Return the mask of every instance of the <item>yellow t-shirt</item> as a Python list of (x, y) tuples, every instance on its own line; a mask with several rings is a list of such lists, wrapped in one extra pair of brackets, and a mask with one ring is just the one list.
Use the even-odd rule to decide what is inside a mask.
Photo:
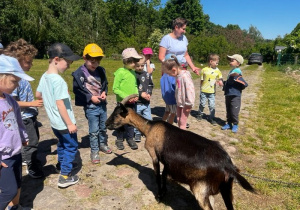
[(215, 88), (216, 80), (222, 79), (222, 74), (220, 70), (218, 68), (214, 69), (209, 67), (206, 67), (202, 69), (201, 74), (201, 80), (203, 81), (201, 85), (201, 92), (208, 93), (215, 93)]

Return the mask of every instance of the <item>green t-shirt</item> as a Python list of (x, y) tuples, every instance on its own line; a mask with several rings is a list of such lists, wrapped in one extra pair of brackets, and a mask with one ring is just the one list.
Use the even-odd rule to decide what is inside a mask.
[(124, 68), (119, 68), (114, 74), (113, 91), (116, 96), (117, 103), (118, 102), (119, 102), (126, 97), (132, 94), (138, 94), (138, 90), (137, 86), (136, 75), (134, 70), (132, 70)]
[(201, 85), (201, 92), (208, 93), (215, 93), (215, 88), (216, 80), (222, 79), (222, 74), (220, 70), (218, 68), (214, 69), (209, 67), (206, 67), (202, 69), (201, 74), (201, 80), (203, 81)]

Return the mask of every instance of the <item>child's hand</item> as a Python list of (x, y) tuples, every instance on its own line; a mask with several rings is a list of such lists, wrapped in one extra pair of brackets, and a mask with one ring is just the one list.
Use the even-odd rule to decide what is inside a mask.
[(30, 141), (25, 141), (27, 142), (22, 142), (23, 147), (24, 146), (28, 146), (29, 142)]
[(76, 133), (77, 131), (77, 126), (74, 124), (69, 124), (71, 125), (67, 125), (67, 129), (68, 128), (70, 134)]
[(148, 100), (147, 97), (148, 99), (148, 94), (146, 92), (142, 92), (141, 97), (147, 100)]
[(43, 100), (39, 99), (39, 100), (32, 101), (31, 103), (33, 107), (42, 107), (43, 105)]
[(220, 80), (219, 79), (218, 84), (221, 88), (222, 87), (224, 86), (223, 82)]
[(138, 99), (138, 97), (133, 98), (129, 99), (128, 103), (129, 101), (129, 103), (133, 103), (137, 101)]
[(100, 96), (92, 96), (91, 99), (92, 103), (95, 104), (99, 104), (100, 103), (100, 99), (98, 97)]
[(1, 162), (0, 166), (0, 170), (2, 166), (3, 167), (7, 168), (8, 166), (3, 162)]
[(97, 97), (102, 101), (104, 101), (106, 99), (106, 95), (105, 92), (101, 92), (103, 93), (99, 96), (101, 97)]

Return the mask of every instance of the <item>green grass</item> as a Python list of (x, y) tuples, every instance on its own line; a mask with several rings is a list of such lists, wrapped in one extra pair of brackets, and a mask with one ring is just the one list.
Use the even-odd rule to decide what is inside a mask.
[[(264, 65), (267, 70), (262, 73), (263, 79), (260, 89), (259, 95), (260, 97), (256, 105), (251, 112), (253, 117), (246, 126), (254, 128), (254, 132), (246, 131), (246, 135), (243, 138), (241, 149), (244, 155), (248, 155), (248, 159), (253, 159), (253, 157), (263, 157), (252, 164), (255, 169), (251, 173), (257, 176), (285, 182), (297, 183), (300, 184), (300, 122), (300, 110), (299, 106), (300, 98), (300, 86), (295, 79), (286, 76), (286, 74), (280, 71), (275, 67)], [(274, 185), (258, 181), (257, 187), (261, 193), (271, 192), (274, 199), (282, 197), (284, 201), (280, 209), (299, 209), (300, 203), (300, 186), (288, 186), (280, 184)]]

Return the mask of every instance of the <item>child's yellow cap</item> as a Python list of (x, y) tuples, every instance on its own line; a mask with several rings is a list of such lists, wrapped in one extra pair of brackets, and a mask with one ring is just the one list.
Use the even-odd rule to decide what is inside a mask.
[(93, 43), (92, 43), (90, 44), (89, 44), (85, 47), (83, 52), (83, 56), (86, 56), (87, 54), (92, 57), (97, 57), (104, 56), (103, 51), (97, 44)]

